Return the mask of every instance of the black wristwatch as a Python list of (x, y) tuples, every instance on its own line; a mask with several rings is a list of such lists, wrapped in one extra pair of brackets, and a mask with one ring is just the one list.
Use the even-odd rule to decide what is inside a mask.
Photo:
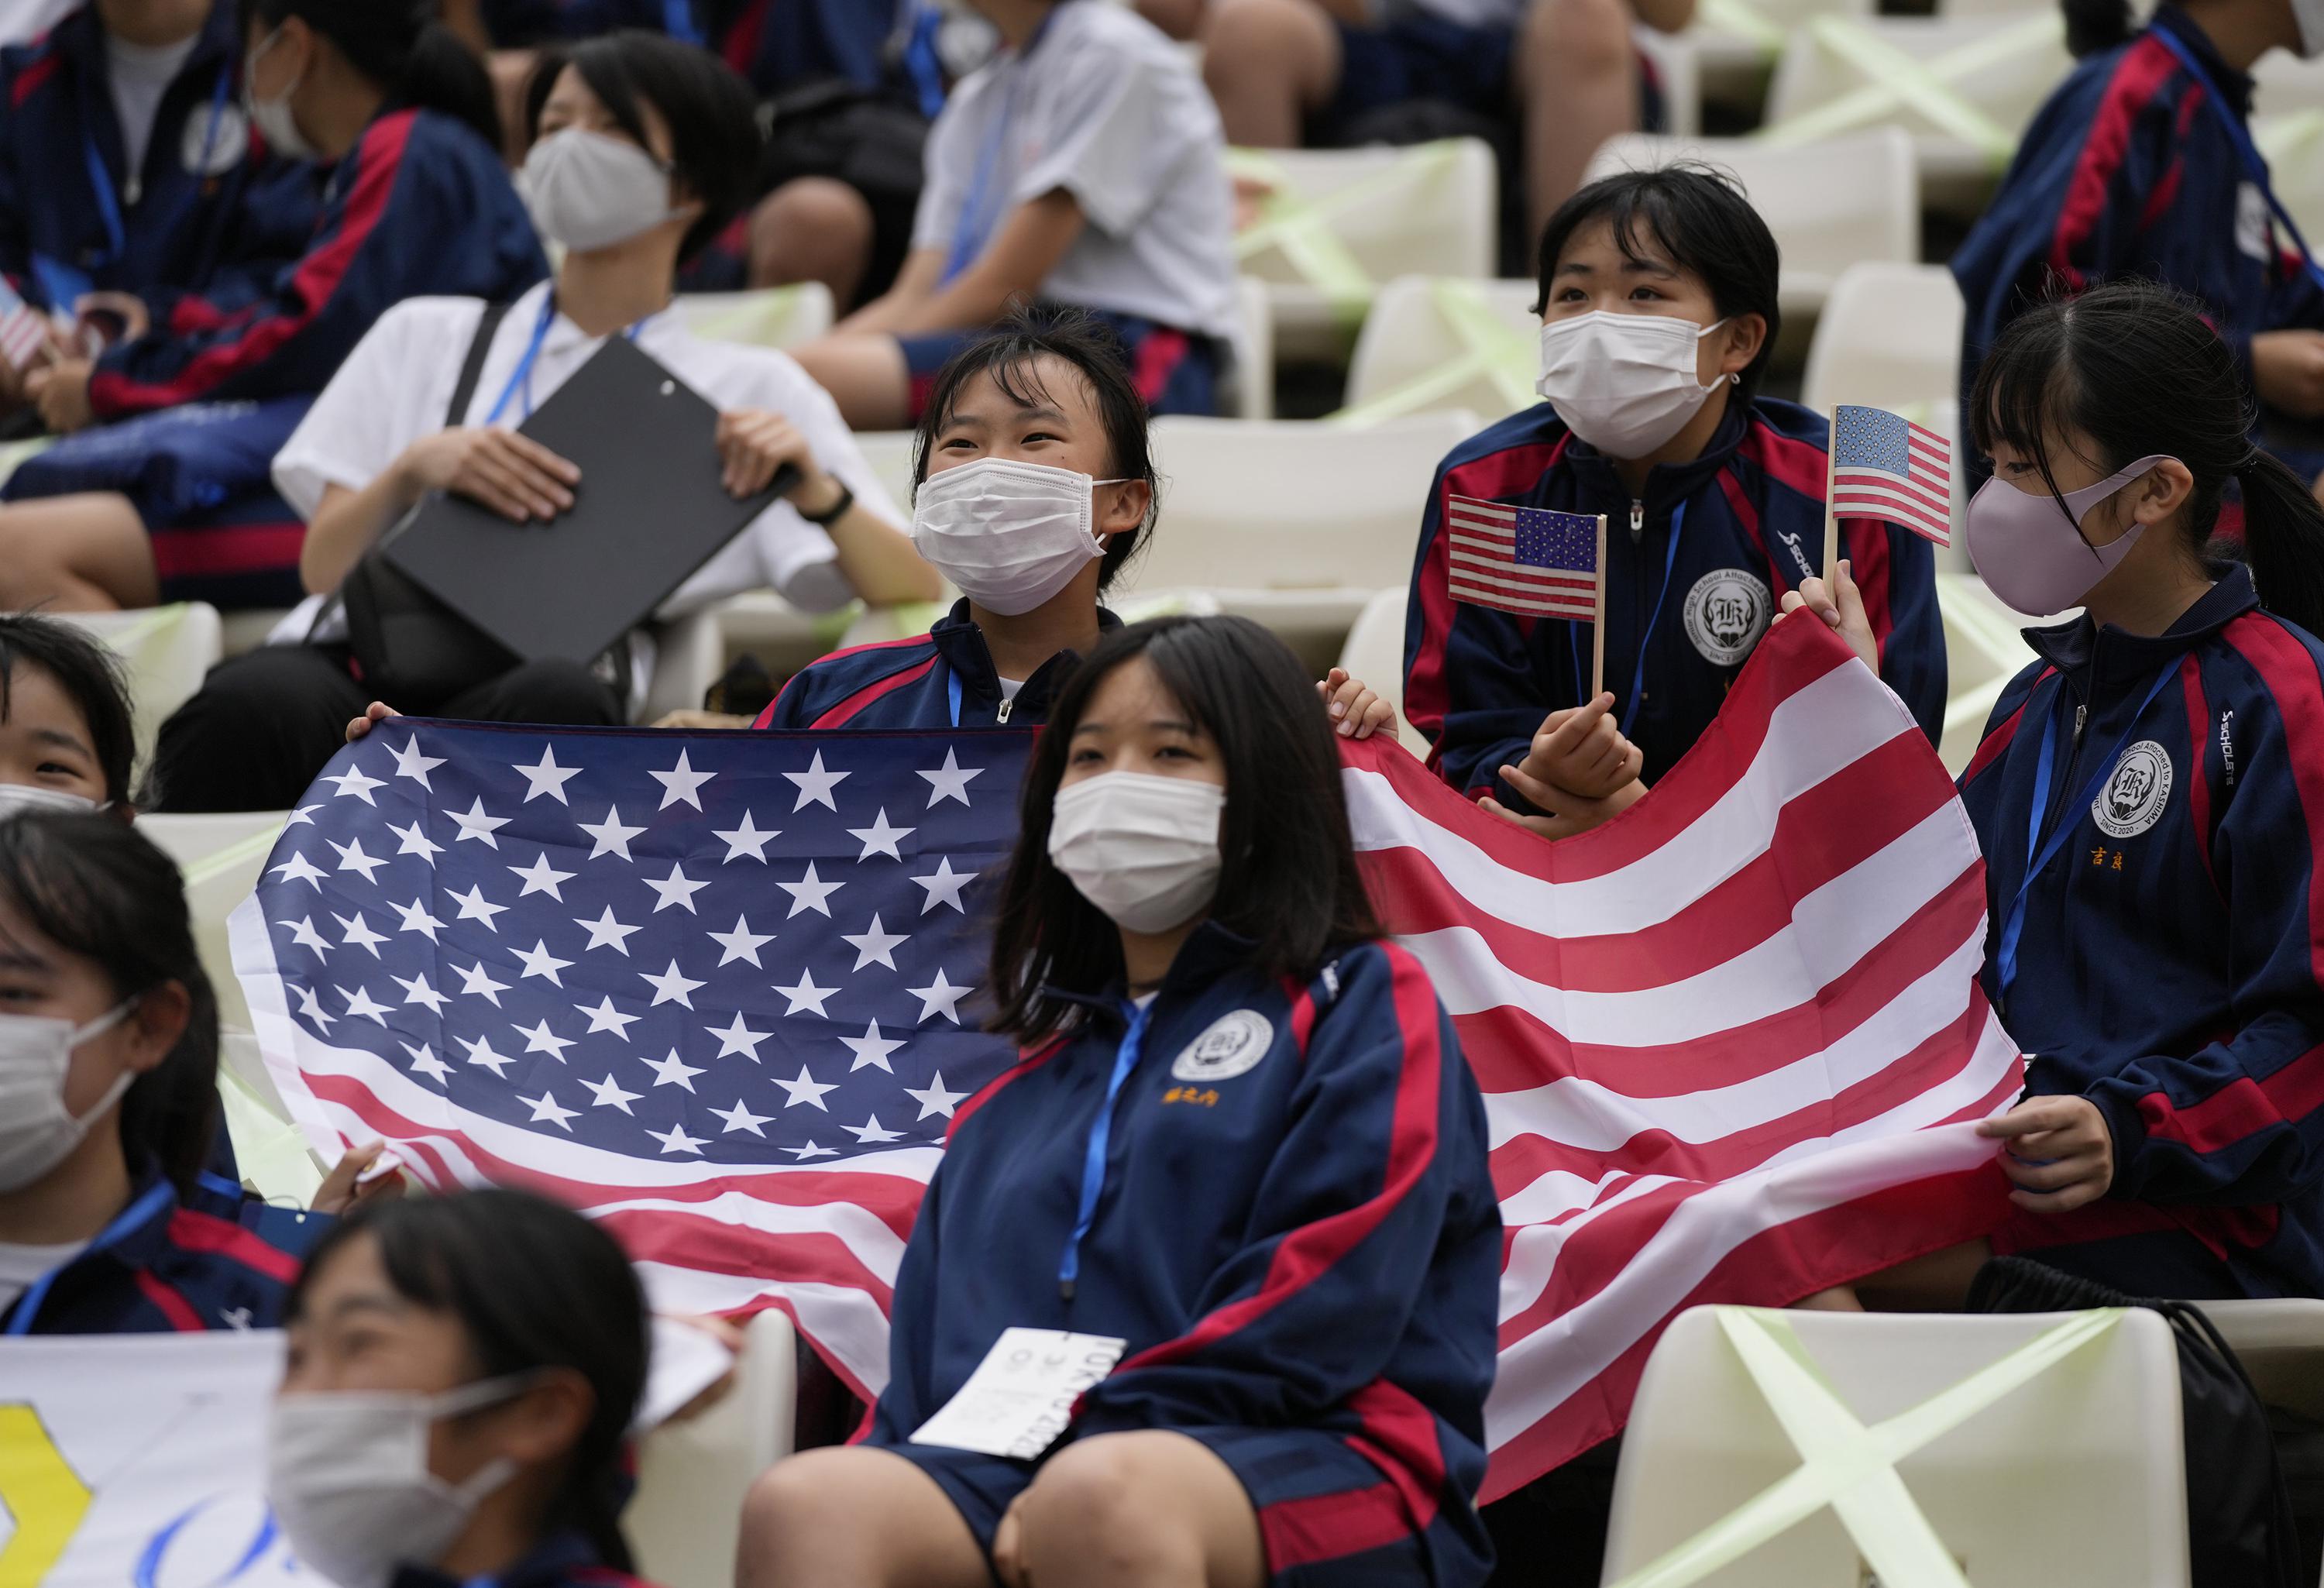
[(793, 505), (800, 517), (808, 523), (820, 527), (829, 527), (852, 509), (856, 500), (853, 492), (843, 482), (836, 482), (841, 484), (841, 493), (835, 503), (827, 510), (819, 513), (813, 513)]

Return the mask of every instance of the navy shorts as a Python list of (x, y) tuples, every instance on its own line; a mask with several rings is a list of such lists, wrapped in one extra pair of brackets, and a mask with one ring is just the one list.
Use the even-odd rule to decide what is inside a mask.
[[(1423, 1588), (1481, 1582), (1486, 1569), (1441, 1520), (1425, 1527), (1383, 1471), (1340, 1437), (1315, 1430), (1212, 1427), (1174, 1430), (1200, 1442), (1233, 1471), (1259, 1516), (1273, 1588)], [(957, 1509), (988, 1557), (1001, 1519), (1038, 1472), (1038, 1464), (963, 1451), (899, 1443), (879, 1446), (910, 1461), (935, 1480)]]
[(1415, 17), (1372, 28), (1337, 23), (1343, 51), (1339, 88), (1318, 119), (1327, 127), (1340, 127), (1366, 114), (1416, 100), (1440, 101), (1495, 118), (1512, 112), (1511, 78), (1515, 29), (1508, 27), (1476, 27), (1433, 17)]
[(204, 601), (227, 611), (294, 606), (306, 596), (298, 568), (307, 524), (280, 494), (270, 489), (248, 493), (171, 524), (148, 526), (162, 602)]
[[(1085, 311), (1111, 328), (1121, 344), (1137, 390), (1153, 414), (1212, 416), (1217, 412), (1218, 385), (1225, 358), (1220, 345), (1213, 339), (1128, 314), (1101, 310)], [(982, 328), (898, 337), (910, 374), (909, 418), (916, 422), (922, 416), (940, 370), (956, 353), (986, 333)]]

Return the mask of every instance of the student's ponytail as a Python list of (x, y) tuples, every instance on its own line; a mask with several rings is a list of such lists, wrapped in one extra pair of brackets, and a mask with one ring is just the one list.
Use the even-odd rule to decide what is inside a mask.
[(398, 106), (430, 109), (463, 122), (477, 132), (495, 152), (502, 148), (503, 131), (493, 87), (484, 66), (464, 42), (440, 21), (429, 21), (423, 25), (404, 58), (392, 87), (392, 100)]
[(2313, 633), (2324, 633), (2324, 511), (2307, 485), (2278, 458), (2255, 448), (2235, 472), (2243, 500), (2243, 549), (2262, 606)]
[(483, 61), (440, 19), (441, 0), (242, 0), (245, 20), (270, 32), (294, 14), (331, 43), (355, 70), (386, 93), (388, 108), (425, 108), (456, 119), (475, 130), (497, 152), (501, 147), (501, 125), (494, 90)]
[(2134, 17), (2129, 0), (2061, 0), (2065, 26), (2065, 46), (2077, 60), (2122, 45), (2134, 35)]

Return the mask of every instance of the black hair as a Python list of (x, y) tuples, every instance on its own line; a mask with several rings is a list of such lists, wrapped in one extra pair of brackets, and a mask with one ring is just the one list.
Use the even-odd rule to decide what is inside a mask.
[(256, 28), (271, 34), (294, 15), (331, 43), (356, 71), (386, 92), (388, 108), (427, 108), (459, 120), (476, 131), (498, 152), (503, 142), (495, 93), (484, 66), (466, 43), (439, 19), (440, 0), (240, 0), (245, 33)]
[(2065, 26), (2065, 43), (2070, 53), (2078, 60), (2126, 43), (2135, 33), (2135, 24), (2130, 0), (2060, 0)]
[(214, 992), (198, 957), (180, 872), (171, 859), (132, 826), (97, 815), (33, 810), (0, 819), (0, 896), (35, 930), (69, 952), (97, 963), (124, 1001), (174, 981), (188, 992), (190, 1009), (185, 1030), (161, 1063), (133, 1082), (123, 1100), (119, 1131), (133, 1170), (156, 1163), (181, 1193), (190, 1192), (208, 1157), (217, 1110), (218, 1017)]
[(2218, 562), (2209, 545), (2228, 481), (2239, 485), (2244, 512), (2244, 549), (2262, 605), (2313, 632), (2324, 632), (2324, 512), (2302, 479), (2252, 441), (2255, 417), (2229, 351), (2195, 300), (2170, 287), (2137, 278), (2106, 283), (2076, 298), (2043, 301), (2006, 328), (1977, 373), (1969, 420), (1977, 448), (1989, 454), (1997, 440), (2034, 461), (2062, 511), (2066, 506), (2051, 466), (2050, 441), (2077, 431), (2099, 450), (2089, 462), (2108, 475), (2149, 455), (2178, 458), (2193, 476), (2194, 487), (2179, 517), (2185, 551), (2194, 560)]
[(670, 135), (672, 173), (705, 208), (681, 244), (680, 259), (689, 258), (711, 241), (756, 197), (762, 139), (751, 88), (725, 61), (704, 50), (654, 32), (632, 28), (543, 51), (529, 82), (526, 106), (527, 143), (536, 140), (543, 110), (563, 69), (573, 68), (625, 134), (643, 147), (649, 143), (641, 99), (658, 112)]
[(115, 653), (80, 627), (33, 614), (0, 614), (0, 722), (13, 712), (13, 689), (21, 668), (30, 667), (48, 675), (83, 716), (105, 784), (106, 799), (124, 808), (128, 799), (134, 750), (132, 708), (121, 666)]
[(616, 1521), (626, 1490), (624, 1445), (648, 1377), (649, 1334), (643, 1289), (622, 1249), (604, 1231), (576, 1212), (528, 1192), (481, 1188), (444, 1196), (359, 1203), (317, 1242), (286, 1299), (286, 1321), (300, 1320), (309, 1288), (337, 1251), (367, 1233), (375, 1241), (382, 1267), (397, 1294), (423, 1308), (453, 1316), (467, 1337), (482, 1378), (492, 1379), (549, 1368), (570, 1369), (587, 1381), (595, 1396), (590, 1418), (569, 1454), (561, 1484), (539, 1524), (543, 1535), (572, 1528), (587, 1537), (604, 1565), (626, 1572), (632, 1565)]
[(1119, 933), (1103, 913), (1084, 898), (1047, 854), (1053, 804), (1069, 759), (1074, 730), (1098, 688), (1120, 667), (1141, 657), (1215, 744), (1228, 780), (1220, 843), (1225, 864), (1209, 919), (1256, 943), (1250, 963), (1264, 974), (1307, 980), (1332, 951), (1381, 935), (1354, 857), (1337, 744), (1307, 671), (1283, 641), (1250, 618), (1220, 616), (1160, 618), (1113, 632), (1068, 676), (1036, 746), (1022, 785), (1019, 840), (997, 906), (992, 976), (1000, 1009), (991, 1028), (1029, 1044), (1062, 1028), (1069, 1007), (1045, 994), (1046, 986), (1082, 993), (1098, 992), (1122, 973)]
[(1103, 555), (1099, 589), (1107, 589), (1150, 532), (1158, 505), (1161, 485), (1151, 455), (1148, 406), (1135, 387), (1123, 346), (1109, 326), (1084, 310), (1022, 307), (954, 354), (937, 374), (913, 441), (913, 480), (916, 488), (927, 479), (930, 451), (968, 385), (980, 375), (989, 375), (1007, 399), (1021, 406), (1055, 402), (1042, 382), (1038, 361), (1051, 359), (1072, 367), (1086, 388), (1109, 439), (1111, 479), (1145, 482), (1148, 489), (1148, 511), (1138, 528), (1115, 535)]
[(1577, 231), (1601, 219), (1609, 225), (1615, 245), (1628, 260), (1644, 263), (1655, 252), (1706, 284), (1722, 319), (1757, 314), (1766, 325), (1759, 352), (1739, 375), (1736, 396), (1747, 403), (1755, 398), (1773, 354), (1781, 324), (1778, 291), (1781, 258), (1773, 235), (1733, 175), (1700, 162), (1683, 161), (1655, 169), (1616, 173), (1587, 185), (1560, 206), (1544, 228), (1538, 253), (1536, 317), (1547, 312), (1559, 259)]

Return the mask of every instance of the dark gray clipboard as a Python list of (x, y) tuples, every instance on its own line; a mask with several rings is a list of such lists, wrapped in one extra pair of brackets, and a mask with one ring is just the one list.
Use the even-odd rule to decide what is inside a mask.
[(767, 490), (740, 500), (724, 490), (715, 436), (719, 411), (625, 337), (613, 337), (520, 427), (521, 432), (580, 467), (575, 506), (547, 524), (519, 525), (465, 499), (439, 494), (425, 503), (381, 550), (402, 573), (525, 660), (557, 658), (587, 663), (646, 619), (674, 590), (771, 504), (795, 475), (787, 466)]

